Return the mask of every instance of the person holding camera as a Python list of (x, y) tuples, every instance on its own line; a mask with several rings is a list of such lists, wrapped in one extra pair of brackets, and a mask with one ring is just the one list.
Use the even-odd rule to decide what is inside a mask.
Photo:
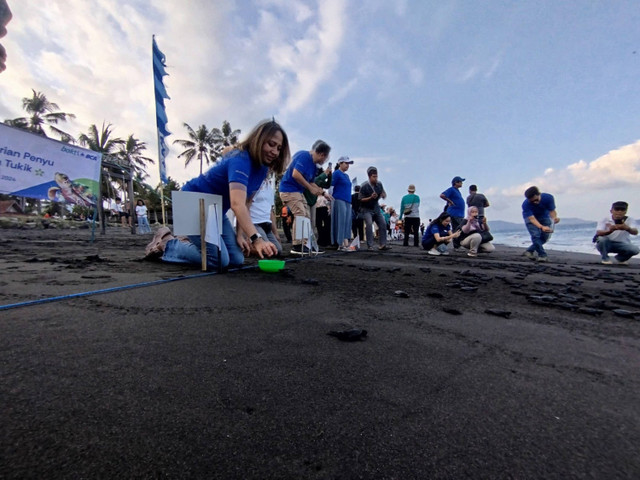
[(613, 203), (610, 211), (611, 215), (598, 223), (596, 233), (594, 240), (597, 248), (601, 255), (601, 264), (609, 265), (613, 263), (609, 256), (610, 253), (616, 253), (615, 258), (618, 264), (627, 264), (630, 258), (640, 253), (640, 247), (631, 243), (630, 235), (637, 235), (639, 230), (632, 225), (636, 225), (636, 221), (627, 216), (628, 202), (618, 201)]
[(485, 217), (479, 218), (479, 209), (473, 206), (468, 209), (468, 213), (461, 229), (463, 237), (460, 242), (461, 246), (469, 249), (468, 256), (472, 257), (476, 257), (479, 252), (490, 253), (494, 251), (495, 247), (491, 242), (493, 238), (489, 231), (489, 226)]

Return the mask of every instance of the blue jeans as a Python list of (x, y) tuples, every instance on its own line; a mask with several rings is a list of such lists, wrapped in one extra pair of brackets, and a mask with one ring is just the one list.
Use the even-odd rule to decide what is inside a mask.
[[(230, 265), (241, 265), (244, 261), (244, 256), (241, 249), (237, 243), (235, 232), (227, 216), (223, 215), (221, 244), (220, 248), (210, 243), (206, 243), (206, 253), (207, 269), (220, 269), (228, 267)], [(190, 243), (188, 243), (175, 239), (170, 240), (166, 245), (162, 260), (171, 263), (187, 263), (201, 265), (201, 237), (197, 235), (189, 236)]]
[(629, 242), (611, 241), (608, 236), (599, 236), (597, 239), (596, 247), (601, 254), (603, 260), (608, 258), (608, 253), (616, 253), (616, 261), (623, 262), (640, 253), (640, 248), (637, 246)]
[(373, 227), (374, 220), (378, 226), (378, 230), (380, 245), (383, 246), (387, 244), (387, 235), (386, 222), (383, 215), (380, 211), (376, 212), (364, 209), (363, 214), (365, 222), (366, 240), (368, 247), (373, 247), (374, 238)]
[(149, 225), (147, 216), (140, 216), (139, 215), (138, 220), (139, 233), (151, 233), (151, 229)]
[[(529, 232), (531, 238), (532, 244), (526, 251), (533, 252), (537, 252), (539, 257), (546, 257), (547, 255), (546, 251), (544, 250), (543, 245), (548, 241), (551, 236), (552, 232), (544, 232), (539, 228), (532, 224), (533, 223), (526, 222), (526, 226)], [(538, 221), (544, 226), (550, 227), (552, 225), (552, 221), (549, 217)]]

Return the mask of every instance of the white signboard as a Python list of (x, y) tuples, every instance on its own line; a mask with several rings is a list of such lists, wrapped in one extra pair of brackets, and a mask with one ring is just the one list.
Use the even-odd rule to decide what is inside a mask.
[(23, 130), (0, 124), (0, 193), (31, 198), (35, 198), (86, 206), (96, 205), (98, 196), (102, 154), (97, 152), (43, 137)]
[(204, 199), (206, 223), (207, 231), (206, 236), (210, 237), (209, 243), (219, 244), (219, 241), (214, 241), (213, 238), (219, 236), (222, 231), (222, 197), (219, 195), (196, 192), (184, 191), (172, 191), (172, 201), (173, 225), (174, 235), (200, 235), (200, 218), (199, 199)]

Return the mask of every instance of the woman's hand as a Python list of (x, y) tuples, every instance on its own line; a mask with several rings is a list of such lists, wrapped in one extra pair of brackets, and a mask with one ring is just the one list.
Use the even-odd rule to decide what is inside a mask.
[(450, 238), (454, 239), (452, 238), (457, 238), (461, 235), (461, 231), (459, 230), (457, 230), (457, 231), (451, 234), (450, 237)]
[(259, 239), (252, 245), (258, 255), (261, 259), (265, 256), (270, 257), (278, 254), (276, 246), (272, 243), (263, 239)]
[(243, 233), (238, 233), (236, 237), (237, 242), (239, 247), (241, 248), (242, 252), (245, 257), (248, 257), (251, 251), (251, 246), (250, 242)]

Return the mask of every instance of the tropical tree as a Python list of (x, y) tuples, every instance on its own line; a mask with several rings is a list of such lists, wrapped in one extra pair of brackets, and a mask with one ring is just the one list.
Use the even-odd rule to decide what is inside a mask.
[(79, 143), (83, 146), (85, 146), (94, 151), (109, 155), (113, 155), (116, 153), (116, 149), (124, 146), (125, 142), (119, 138), (111, 138), (112, 133), (111, 124), (105, 125), (104, 121), (100, 133), (95, 124), (90, 126), (88, 130), (88, 134), (81, 134), (78, 138)]
[(213, 135), (203, 123), (195, 132), (187, 123), (183, 124), (187, 131), (189, 136), (189, 140), (179, 139), (174, 141), (173, 144), (178, 144), (185, 149), (177, 158), (185, 158), (185, 168), (196, 157), (200, 163), (200, 174), (202, 174), (204, 161), (209, 165), (212, 161), (212, 157), (215, 151), (215, 144), (213, 140)]
[(229, 122), (225, 120), (222, 125), (222, 129), (214, 128), (211, 131), (214, 144), (215, 145), (212, 156), (214, 162), (218, 160), (221, 157), (223, 149), (228, 146), (235, 145), (238, 141), (241, 130), (238, 129), (234, 130), (231, 127)]
[[(88, 134), (81, 134), (78, 138), (79, 143), (83, 146), (85, 146), (94, 151), (102, 153), (104, 155), (111, 155), (118, 158), (116, 154), (120, 148), (124, 146), (125, 142), (119, 138), (111, 138), (112, 133), (111, 124), (105, 125), (104, 121), (100, 132), (95, 125), (91, 125), (88, 130)], [(106, 178), (102, 175), (103, 180), (101, 183), (102, 198), (112, 198), (113, 187)]]
[(5, 124), (26, 130), (47, 137), (44, 128), (45, 124), (49, 127), (50, 131), (58, 135), (63, 142), (70, 143), (74, 143), (75, 139), (71, 135), (56, 127), (59, 122), (63, 122), (75, 118), (75, 114), (60, 112), (57, 104), (49, 101), (45, 95), (32, 89), (33, 95), (22, 99), (22, 106), (29, 116), (6, 120)]
[(156, 162), (152, 159), (141, 154), (146, 150), (146, 143), (135, 138), (132, 133), (120, 147), (120, 149), (117, 153), (118, 157), (125, 161), (131, 166), (132, 170), (135, 175), (140, 175), (144, 178), (148, 176), (146, 172), (146, 167), (148, 163), (152, 164)]

